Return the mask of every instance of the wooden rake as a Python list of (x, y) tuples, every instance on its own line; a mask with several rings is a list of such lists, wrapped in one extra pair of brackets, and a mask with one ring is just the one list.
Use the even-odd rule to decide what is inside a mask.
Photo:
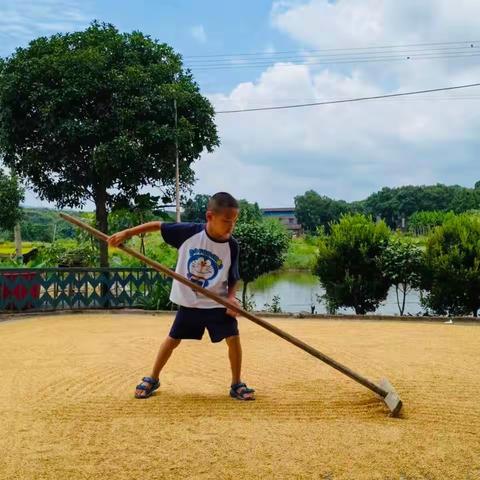
[[(266, 329), (303, 350), (327, 364), (377, 394), (384, 402), (390, 411), (390, 416), (398, 416), (402, 407), (402, 402), (395, 390), (388, 380), (384, 379), (377, 384), (372, 382), (309, 345), (277, 327), (238, 306), (188, 280), (188, 279), (153, 260), (130, 248), (120, 244), (117, 248), (140, 260), (154, 269), (176, 280), (207, 297), (228, 308)], [(92, 227), (69, 215), (60, 212), (60, 215), (64, 220), (77, 226), (88, 232), (98, 239), (107, 242), (108, 236)]]

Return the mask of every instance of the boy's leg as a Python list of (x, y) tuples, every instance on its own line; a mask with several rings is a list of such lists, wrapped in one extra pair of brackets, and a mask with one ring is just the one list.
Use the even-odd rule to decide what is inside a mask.
[(153, 378), (158, 378), (160, 373), (164, 366), (167, 362), (171, 355), (174, 349), (181, 343), (181, 339), (176, 339), (168, 336), (161, 345), (156, 358), (153, 368), (151, 376)]
[(241, 348), (240, 338), (238, 334), (234, 336), (230, 336), (225, 339), (228, 347), (228, 352), (231, 369), (232, 377), (232, 385), (239, 383), (241, 379), (242, 349)]
[[(231, 367), (232, 377), (232, 387), (241, 383), (241, 373), (242, 355), (242, 351), (239, 334), (225, 338), (228, 348), (229, 358)], [(239, 387), (237, 392), (241, 395), (244, 400), (254, 399), (254, 395), (253, 392), (248, 391), (246, 386)]]
[[(174, 349), (181, 343), (181, 339), (175, 339), (169, 336), (168, 335), (160, 347), (150, 376), (154, 379), (158, 379), (160, 373), (164, 366), (167, 362), (171, 355)], [(147, 391), (139, 389), (137, 389), (135, 393), (136, 395), (141, 397), (147, 395)], [(151, 387), (151, 385), (145, 382), (141, 383), (147, 387)]]

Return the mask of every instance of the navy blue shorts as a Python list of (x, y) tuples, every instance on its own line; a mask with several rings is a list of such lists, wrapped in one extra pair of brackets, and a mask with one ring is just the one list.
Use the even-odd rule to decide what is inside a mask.
[(212, 342), (219, 342), (228, 337), (239, 335), (237, 319), (226, 314), (226, 308), (221, 308), (203, 309), (184, 307), (180, 306), (170, 331), (169, 336), (175, 339), (195, 339), (200, 340), (203, 336), (206, 327)]

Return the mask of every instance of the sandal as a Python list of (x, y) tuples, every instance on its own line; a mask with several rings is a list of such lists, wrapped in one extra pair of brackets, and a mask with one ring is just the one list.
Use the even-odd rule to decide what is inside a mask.
[(149, 384), (149, 386), (145, 385), (142, 383), (138, 384), (136, 387), (137, 390), (141, 390), (146, 392), (145, 394), (141, 395), (136, 392), (135, 393), (135, 398), (139, 399), (143, 399), (147, 398), (152, 395), (154, 391), (158, 389), (160, 387), (160, 383), (159, 379), (155, 379), (151, 377), (143, 377), (142, 382)]
[(255, 390), (247, 387), (245, 383), (238, 383), (233, 385), (232, 384), (230, 391), (230, 396), (233, 398), (240, 400), (246, 401), (250, 401), (255, 400), (254, 396), (250, 395), (255, 392)]

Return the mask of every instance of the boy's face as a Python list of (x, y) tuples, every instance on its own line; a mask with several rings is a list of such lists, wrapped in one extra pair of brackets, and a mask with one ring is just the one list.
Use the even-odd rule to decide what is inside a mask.
[(235, 208), (225, 208), (218, 211), (214, 211), (208, 210), (206, 214), (208, 233), (214, 238), (220, 240), (228, 240), (233, 232), (239, 213), (239, 209)]

